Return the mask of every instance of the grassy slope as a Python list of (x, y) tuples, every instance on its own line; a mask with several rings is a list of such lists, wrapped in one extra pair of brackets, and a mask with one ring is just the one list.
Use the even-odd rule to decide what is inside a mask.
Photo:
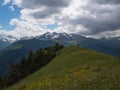
[(46, 66), (32, 75), (13, 86), (9, 88), (5, 89), (8, 90), (119, 90), (120, 88), (120, 60), (117, 58), (107, 55), (95, 52), (90, 50), (77, 47), (69, 47), (67, 48), (66, 48), (57, 53), (57, 57), (50, 63)]

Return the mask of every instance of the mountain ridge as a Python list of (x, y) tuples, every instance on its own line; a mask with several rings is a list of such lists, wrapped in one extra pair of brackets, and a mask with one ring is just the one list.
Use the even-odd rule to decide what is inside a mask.
[[(84, 37), (87, 38), (87, 37), (83, 36), (80, 35), (80, 34), (76, 34), (76, 33), (70, 33), (70, 34), (64, 32), (63, 33), (57, 33), (57, 32), (47, 32), (41, 35), (38, 35), (38, 36), (30, 36), (30, 37), (18, 37), (19, 36), (7, 35), (7, 34), (0, 34), (0, 40), (2, 40), (2, 41), (8, 41), (12, 43), (12, 42), (15, 42), (19, 40), (27, 40), (27, 39), (44, 39), (45, 40), (45, 39), (48, 39), (48, 37), (50, 37), (49, 39), (53, 39), (53, 40), (57, 38), (59, 38), (60, 35), (64, 36), (65, 37), (65, 36), (67, 37), (70, 38), (70, 37), (75, 36), (75, 35), (80, 37)], [(114, 39), (114, 40), (120, 40), (120, 37), (107, 37), (106, 39), (105, 37), (102, 37), (98, 39), (111, 40), (111, 39)], [(46, 36), (45, 38), (44, 36)], [(93, 39), (95, 39), (94, 37)], [(49, 36), (47, 37), (47, 36)], [(44, 37), (44, 38), (43, 37)]]

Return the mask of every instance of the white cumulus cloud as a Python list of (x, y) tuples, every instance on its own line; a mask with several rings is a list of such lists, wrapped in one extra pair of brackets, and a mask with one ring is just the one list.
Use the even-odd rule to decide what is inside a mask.
[[(52, 32), (56, 31), (57, 32), (76, 33), (78, 33), (82, 35), (94, 37), (97, 35), (97, 37), (106, 36), (119, 36), (119, 34), (117, 33), (120, 28), (120, 22), (119, 17), (120, 19), (120, 14), (119, 9), (120, 11), (120, 5), (119, 0), (114, 0), (116, 1), (110, 0), (66, 0), (4, 0), (3, 6), (11, 2), (12, 4), (18, 6), (20, 9), (21, 7), (20, 13), (20, 17), (11, 19), (10, 24), (10, 25), (14, 25), (17, 27), (12, 31), (16, 34), (22, 37), (27, 36), (34, 36), (39, 35), (48, 31)], [(51, 30), (48, 28), (43, 28), (47, 25), (50, 25), (55, 23), (56, 21), (59, 26), (55, 30)], [(14, 10), (14, 6), (13, 8), (12, 5), (10, 9), (13, 11)], [(113, 34), (113, 35), (111, 34), (112, 32)]]

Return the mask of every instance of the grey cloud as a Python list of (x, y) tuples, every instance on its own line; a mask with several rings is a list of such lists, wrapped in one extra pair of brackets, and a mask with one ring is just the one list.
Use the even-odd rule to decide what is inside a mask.
[(92, 32), (90, 33), (85, 33), (89, 35), (90, 34), (97, 34), (101, 32), (108, 31), (112, 31), (120, 28), (120, 22), (114, 18), (117, 18), (114, 16), (115, 17), (111, 17), (107, 18), (110, 20), (106, 20), (105, 18), (96, 19), (84, 17), (80, 17), (76, 19), (72, 20), (71, 19), (71, 24), (75, 25), (79, 24), (84, 26), (90, 30)]
[(69, 3), (69, 1), (67, 0), (40, 0), (41, 5), (44, 5), (50, 7), (66, 7)]
[[(114, 7), (112, 9), (108, 8), (102, 8), (99, 6), (93, 6), (89, 5), (85, 7), (82, 8), (85, 10), (89, 11), (90, 13), (91, 14), (87, 15), (76, 17), (77, 18), (69, 21), (72, 25), (82, 25), (89, 29), (91, 32), (90, 34), (90, 32), (85, 34), (89, 35), (92, 34), (96, 34), (107, 31), (111, 31), (115, 30), (120, 29), (120, 22), (119, 20), (120, 16), (120, 12), (118, 12), (120, 8), (120, 6), (116, 7), (112, 6), (110, 7)], [(90, 15), (94, 14), (96, 17), (97, 18), (94, 18)]]
[(80, 8), (84, 10), (84, 11), (88, 11), (92, 13), (93, 15), (93, 13), (96, 14), (104, 14), (108, 13), (109, 14), (113, 12), (115, 12), (113, 11), (117, 8), (116, 7), (110, 8), (106, 6), (103, 7), (98, 5), (92, 5), (90, 4), (88, 5)]
[(31, 16), (32, 16), (37, 19), (44, 19), (51, 16), (52, 15), (60, 12), (60, 11), (59, 7), (58, 9), (52, 8), (48, 8), (50, 9), (46, 8), (45, 10), (32, 13), (31, 12)]
[(49, 7), (58, 8), (67, 7), (69, 5), (69, 1), (71, 0), (25, 0), (22, 2), (22, 6), (25, 8), (32, 8), (30, 9), (35, 8), (40, 8), (42, 6)]
[(50, 17), (52, 15), (60, 12), (62, 8), (66, 7), (70, 4), (70, 0), (25, 0), (22, 2), (22, 6), (25, 8), (34, 9), (38, 9), (42, 7), (46, 8), (45, 9), (41, 11), (36, 11), (38, 12), (31, 13), (31, 17), (32, 16), (37, 19), (44, 19)]
[(120, 4), (120, 0), (90, 0), (90, 2), (94, 3), (103, 4)]

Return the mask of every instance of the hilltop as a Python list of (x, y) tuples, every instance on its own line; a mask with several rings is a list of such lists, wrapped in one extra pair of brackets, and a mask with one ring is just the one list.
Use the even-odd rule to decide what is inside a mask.
[(6, 89), (4, 90), (69, 90), (93, 90), (118, 90), (120, 87), (120, 59), (112, 56), (100, 53), (90, 50), (78, 47), (68, 47), (56, 53), (58, 54), (57, 55), (54, 60), (47, 65), (30, 76), (14, 85), (13, 86)]

